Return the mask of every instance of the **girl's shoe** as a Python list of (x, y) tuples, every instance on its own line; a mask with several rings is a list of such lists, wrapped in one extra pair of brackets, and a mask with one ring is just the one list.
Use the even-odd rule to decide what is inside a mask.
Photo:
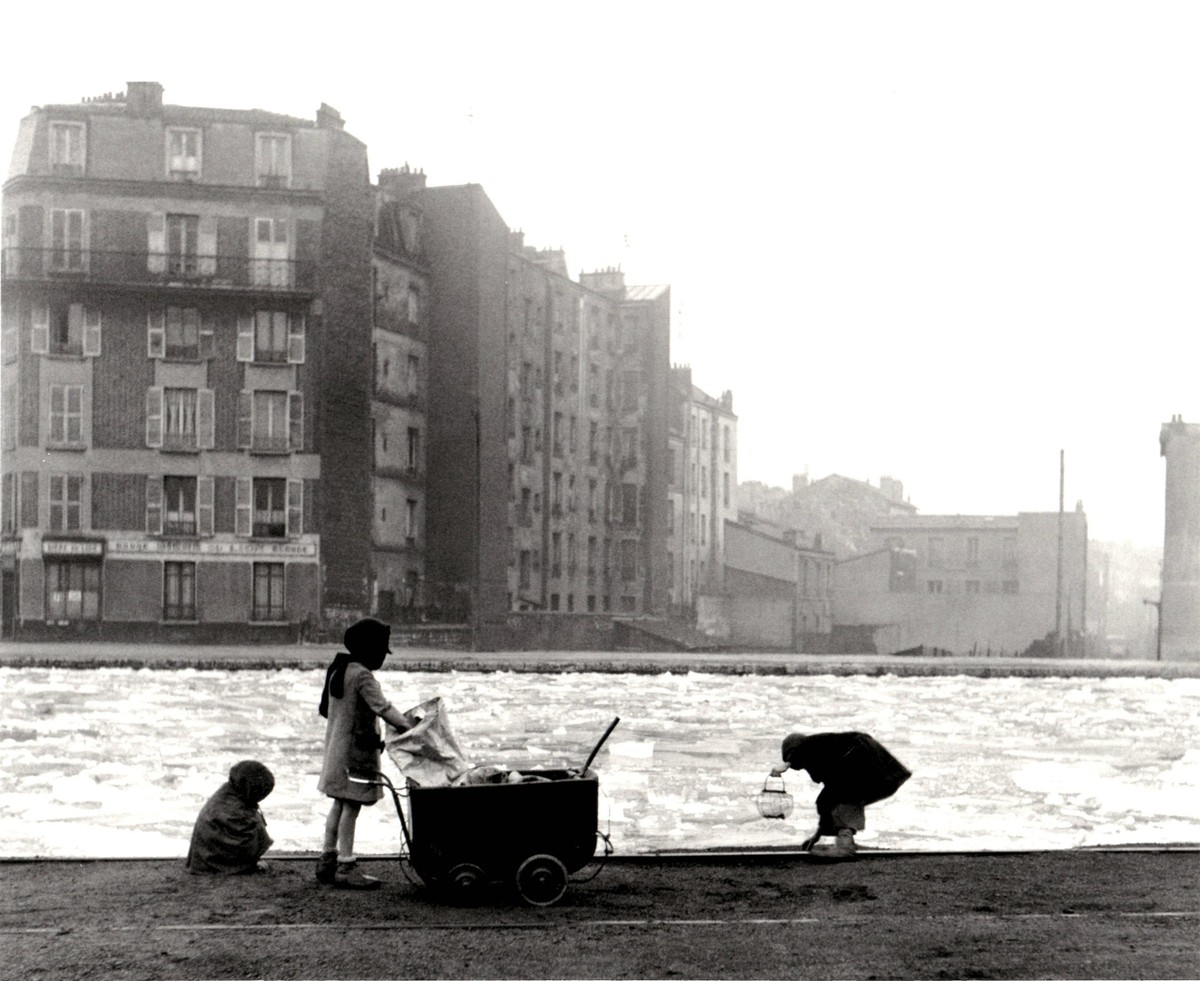
[(338, 866), (336, 851), (323, 852), (317, 863), (315, 874), (319, 883), (327, 885), (334, 884)]
[(337, 888), (363, 890), (377, 889), (382, 885), (381, 880), (375, 877), (367, 875), (358, 870), (356, 861), (337, 862), (333, 884)]

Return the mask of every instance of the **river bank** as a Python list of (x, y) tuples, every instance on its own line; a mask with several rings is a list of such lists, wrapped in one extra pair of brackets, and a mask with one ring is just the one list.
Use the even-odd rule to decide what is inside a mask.
[[(819, 655), (784, 652), (728, 652), (548, 651), (472, 652), (435, 648), (397, 647), (383, 670), (554, 673), (586, 672), (651, 674), (699, 672), (729, 674), (933, 677), (956, 675), (979, 677), (1104, 677), (1200, 678), (1200, 662), (952, 656)], [(7, 642), (0, 643), (0, 666), (75, 668), (117, 667), (159, 669), (243, 670), (314, 669), (326, 667), (337, 645), (147, 645), (101, 642)]]
[(0, 863), (7, 901), (0, 908), (0, 974), (31, 979), (269, 978), (818, 978), (837, 977), (1192, 978), (1200, 976), (1200, 951), (1195, 942), (1200, 915), (1200, 855), (1194, 851), (1070, 851), (1036, 853), (891, 855), (866, 853), (854, 864), (822, 864), (796, 853), (610, 862), (589, 882), (571, 884), (559, 905), (542, 909), (517, 905), (502, 891), (475, 909), (449, 906), (407, 881), (395, 859), (364, 861), (364, 868), (385, 881), (377, 893), (349, 893), (319, 888), (312, 877), (312, 858), (275, 860), (267, 875), (221, 878), (189, 876), (178, 861)]

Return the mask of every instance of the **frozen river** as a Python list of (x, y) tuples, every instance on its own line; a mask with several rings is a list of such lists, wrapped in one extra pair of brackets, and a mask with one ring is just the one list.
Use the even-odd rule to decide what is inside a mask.
[[(383, 670), (379, 679), (395, 702), (406, 707), (436, 694), (444, 698), (460, 743), (473, 763), (580, 766), (614, 715), (622, 720), (593, 764), (601, 781), (600, 824), (621, 854), (660, 849), (792, 845), (816, 822), (812, 802), (819, 788), (800, 772), (787, 775), (797, 806), (786, 822), (760, 819), (754, 801), (788, 731), (861, 730), (872, 732), (915, 773), (894, 798), (869, 808), (863, 845), (919, 849), (1012, 849), (1200, 841), (1200, 679), (884, 677), (471, 673), (411, 673)], [(0, 668), (0, 856), (183, 857), (197, 810), (239, 758), (259, 758), (276, 773), (276, 789), (262, 804), (278, 851), (316, 851), (328, 802), (315, 790), (324, 724), (316, 709), (324, 672)], [(359, 820), (358, 851), (366, 855), (396, 853), (401, 829), (388, 797)]]

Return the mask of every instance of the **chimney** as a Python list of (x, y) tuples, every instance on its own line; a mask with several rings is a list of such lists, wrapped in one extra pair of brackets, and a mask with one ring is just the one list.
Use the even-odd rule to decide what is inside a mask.
[(424, 190), (426, 186), (426, 176), (423, 170), (413, 170), (407, 163), (401, 168), (385, 168), (379, 172), (378, 181), (379, 187), (386, 197), (392, 200), (400, 200), (417, 191)]
[(733, 395), (732, 390), (724, 390), (720, 398), (720, 404), (723, 411), (732, 413), (733, 409)]
[(318, 109), (316, 113), (316, 124), (319, 128), (340, 130), (344, 129), (344, 122), (343, 118), (337, 110), (323, 102)]
[(609, 267), (603, 270), (580, 274), (580, 285), (600, 293), (615, 295), (621, 298), (625, 297), (625, 280), (623, 271), (618, 267)]
[(127, 83), (126, 101), (128, 113), (132, 116), (142, 118), (149, 118), (160, 117), (162, 113), (164, 88), (161, 83), (146, 81), (138, 82), (132, 81)]

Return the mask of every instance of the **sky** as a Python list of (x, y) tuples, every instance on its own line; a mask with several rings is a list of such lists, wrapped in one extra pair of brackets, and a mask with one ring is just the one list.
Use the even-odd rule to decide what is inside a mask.
[(1200, 4), (1142, 2), (677, 2), (345, 3), (317, 6), (213, 2), (181, 12), (137, 0), (116, 6), (69, 1), (0, 14), (0, 122), (11, 136), (28, 108), (123, 90), (128, 80), (159, 80), (169, 104), (269, 109), (310, 119), (327, 102), (368, 146), (372, 171), (407, 164), (424, 170), (431, 185), (477, 182), (528, 245), (565, 249), (571, 274), (618, 265), (630, 284), (668, 283), (673, 297), (671, 355), (709, 395), (731, 390), (738, 419), (738, 479), (790, 487), (793, 474), (896, 478), (922, 514), (1010, 514), (1058, 508), (1060, 452), (1065, 456), (1065, 506), (1083, 502), (1093, 539), (1162, 546), (1165, 471), (1157, 434), (1174, 415), (1200, 423)]

